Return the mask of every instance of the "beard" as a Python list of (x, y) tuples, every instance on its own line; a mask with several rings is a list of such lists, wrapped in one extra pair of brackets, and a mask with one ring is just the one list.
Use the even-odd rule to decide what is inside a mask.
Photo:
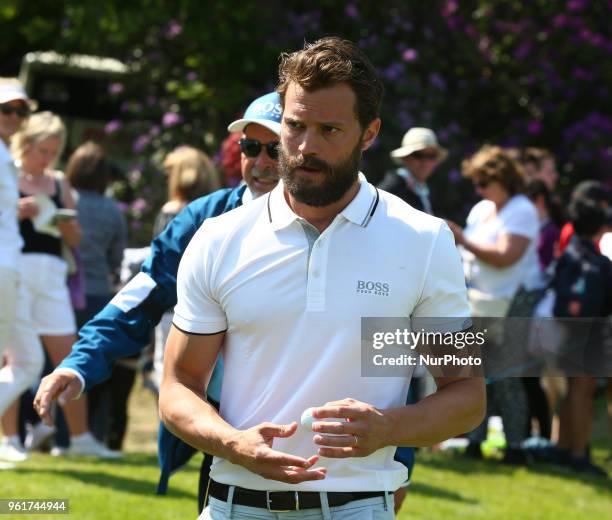
[[(332, 164), (312, 156), (291, 156), (286, 152), (281, 143), (279, 147), (279, 160), (278, 164), (279, 174), (288, 192), (298, 201), (309, 206), (322, 207), (336, 202), (341, 199), (358, 178), (358, 172), (362, 154), (362, 141), (360, 136), (358, 143), (347, 158), (337, 163)], [(297, 174), (297, 169), (304, 167), (320, 170), (323, 177), (322, 181), (305, 177)]]

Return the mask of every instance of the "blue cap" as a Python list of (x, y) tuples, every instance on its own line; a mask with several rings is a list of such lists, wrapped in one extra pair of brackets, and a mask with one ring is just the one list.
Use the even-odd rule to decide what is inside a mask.
[(277, 92), (271, 92), (254, 100), (247, 108), (242, 118), (231, 123), (228, 127), (228, 132), (233, 132), (242, 131), (248, 124), (253, 123), (261, 125), (267, 128), (276, 134), (280, 135), (282, 108), (280, 97)]

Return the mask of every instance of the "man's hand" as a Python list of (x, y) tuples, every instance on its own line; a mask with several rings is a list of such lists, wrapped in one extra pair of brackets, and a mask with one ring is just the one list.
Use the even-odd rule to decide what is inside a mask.
[(330, 418), (345, 419), (345, 421), (329, 422), (319, 421), (313, 422), (312, 429), (315, 434), (313, 438), (314, 443), (323, 446), (318, 450), (318, 454), (325, 457), (333, 458), (364, 457), (386, 446), (384, 440), (388, 438), (388, 430), (391, 425), (390, 419), (385, 416), (384, 412), (367, 403), (362, 402), (349, 398), (341, 400), (330, 402), (321, 407), (313, 409), (312, 414), (315, 419), (326, 419)]
[(82, 391), (82, 386), (80, 380), (73, 372), (68, 370), (58, 369), (42, 379), (34, 400), (34, 407), (44, 423), (50, 426), (53, 426), (53, 420), (50, 412), (52, 403), (56, 398), (61, 406), (69, 401), (78, 397)]
[(227, 443), (232, 447), (233, 456), (229, 457), (230, 462), (238, 464), (255, 473), (265, 478), (292, 484), (297, 484), (305, 481), (325, 479), (326, 474), (326, 468), (309, 469), (320, 459), (317, 455), (305, 459), (272, 449), (274, 437), (284, 438), (292, 436), (297, 431), (297, 422), (286, 425), (281, 425), (270, 423), (262, 423), (246, 430), (240, 431)]

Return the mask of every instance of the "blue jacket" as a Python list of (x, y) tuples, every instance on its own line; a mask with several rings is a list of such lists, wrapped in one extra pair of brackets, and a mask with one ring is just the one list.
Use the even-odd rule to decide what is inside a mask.
[[(206, 219), (217, 216), (240, 206), (246, 186), (220, 190), (192, 202), (175, 217), (163, 232), (152, 241), (150, 255), (141, 268), (141, 272), (116, 295), (110, 303), (80, 329), (79, 338), (70, 353), (58, 367), (74, 369), (85, 379), (85, 390), (109, 378), (116, 360), (138, 353), (149, 344), (152, 332), (164, 313), (176, 306), (176, 278), (180, 260), (185, 249), (192, 237)], [(186, 463), (196, 450), (171, 434), (161, 423), (158, 441), (158, 457), (161, 473), (157, 494), (165, 494), (171, 473)], [(219, 358), (208, 387), (208, 397), (218, 403), (220, 399), (222, 364)]]

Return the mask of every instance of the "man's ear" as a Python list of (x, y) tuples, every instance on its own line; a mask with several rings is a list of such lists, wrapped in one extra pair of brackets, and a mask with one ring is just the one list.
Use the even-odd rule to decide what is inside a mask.
[(373, 143), (377, 136), (380, 130), (382, 121), (381, 123), (381, 118), (377, 118), (371, 122), (370, 122), (363, 134), (362, 143), (361, 147), (363, 151), (367, 150)]

